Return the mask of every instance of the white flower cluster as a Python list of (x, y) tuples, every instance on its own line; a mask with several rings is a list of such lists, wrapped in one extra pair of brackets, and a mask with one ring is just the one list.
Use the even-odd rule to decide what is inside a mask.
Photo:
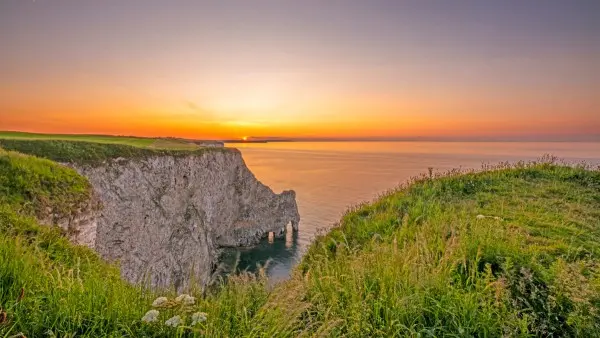
[(191, 318), (192, 320), (192, 324), (190, 325), (194, 326), (198, 324), (207, 320), (207, 314), (203, 312), (195, 312), (197, 313), (192, 314)]
[(160, 313), (158, 310), (150, 310), (143, 316), (142, 321), (147, 323), (156, 322)]
[(160, 307), (164, 305), (168, 302), (168, 298), (166, 297), (160, 297), (156, 299), (152, 304), (153, 307)]
[[(191, 313), (191, 308), (196, 302), (196, 298), (187, 294), (181, 294), (171, 301), (166, 297), (159, 297), (153, 301), (152, 305), (155, 309), (150, 310), (142, 317), (141, 321), (147, 323), (152, 323), (157, 322), (161, 312), (155, 308), (170, 309), (174, 309), (182, 311), (182, 315), (176, 315), (168, 319), (164, 323), (164, 325), (174, 328), (185, 324), (187, 314)], [(195, 312), (190, 317), (192, 327), (197, 325), (206, 321), (208, 316), (206, 312)], [(187, 328), (194, 329), (189, 327)]]
[(181, 303), (184, 305), (194, 305), (196, 300), (196, 298), (186, 294), (182, 294), (175, 298), (175, 300), (177, 303)]
[(181, 316), (177, 315), (173, 317), (164, 322), (166, 326), (175, 327), (179, 326), (182, 322)]

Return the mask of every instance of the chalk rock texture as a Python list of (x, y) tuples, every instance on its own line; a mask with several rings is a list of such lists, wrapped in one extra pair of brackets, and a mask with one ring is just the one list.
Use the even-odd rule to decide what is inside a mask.
[(191, 283), (207, 283), (217, 262), (219, 246), (238, 246), (254, 244), (271, 232), (281, 237), (290, 222), (295, 230), (300, 219), (293, 190), (277, 194), (257, 180), (244, 163), (241, 153), (233, 148), (185, 156), (159, 156), (137, 159), (119, 159), (109, 160), (99, 165), (73, 165), (77, 171), (88, 178), (103, 207), (95, 219), (96, 234), (95, 249), (107, 260), (120, 262), (122, 277), (134, 283), (147, 283), (155, 287), (174, 287), (179, 290), (187, 288)]
[(102, 205), (95, 195), (88, 200), (77, 205), (73, 205), (68, 208), (69, 212), (67, 213), (63, 210), (59, 211), (48, 208), (44, 215), (38, 215), (38, 219), (41, 224), (56, 226), (60, 227), (68, 237), (71, 242), (80, 245), (84, 245), (91, 248), (95, 248), (97, 229), (97, 219)]

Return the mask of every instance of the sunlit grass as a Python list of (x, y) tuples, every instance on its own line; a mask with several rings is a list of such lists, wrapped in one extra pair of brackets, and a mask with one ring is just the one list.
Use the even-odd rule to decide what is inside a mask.
[(128, 160), (152, 157), (153, 156), (175, 156), (179, 157), (193, 155), (199, 155), (205, 152), (237, 152), (237, 150), (232, 148), (216, 147), (201, 147), (194, 144), (185, 143), (175, 140), (153, 140), (147, 147), (132, 146), (127, 144), (113, 143), (99, 143), (80, 140), (76, 141), (70, 140), (53, 140), (4, 138), (0, 137), (0, 148), (48, 159), (62, 163), (85, 164), (97, 164), (112, 159), (117, 159)]
[(48, 140), (71, 141), (77, 141), (94, 143), (123, 145), (146, 148), (173, 150), (196, 150), (200, 148), (197, 144), (191, 143), (184, 140), (168, 138), (148, 138), (128, 136), (95, 135), (59, 134), (43, 134), (16, 132), (0, 131), (0, 139), (11, 140)]
[(101, 135), (88, 135), (66, 134), (48, 134), (28, 133), (20, 132), (0, 131), (0, 139), (31, 140), (55, 140), (80, 141), (101, 143), (110, 144), (121, 144), (140, 147), (147, 147), (151, 145), (155, 142), (156, 139), (148, 138), (117, 136)]
[(357, 336), (442, 336), (446, 335), (473, 336), (598, 336), (600, 327), (600, 172), (545, 163), (510, 168), (506, 166), (483, 173), (471, 173), (431, 179), (424, 177), (413, 184), (347, 214), (339, 227), (313, 245), (300, 268), (307, 277), (306, 296), (313, 305), (306, 321), (320, 326), (331, 326), (332, 335)]
[(180, 140), (168, 139), (158, 139), (148, 145), (149, 148), (160, 149), (183, 150), (196, 150), (201, 149), (199, 145), (192, 143), (185, 142)]

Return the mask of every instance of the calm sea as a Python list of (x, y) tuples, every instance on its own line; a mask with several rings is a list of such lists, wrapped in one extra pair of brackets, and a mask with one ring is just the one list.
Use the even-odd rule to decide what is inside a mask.
[(301, 220), (299, 232), (295, 234), (289, 231), (286, 238), (264, 241), (254, 247), (230, 250), (224, 256), (223, 261), (229, 265), (239, 255), (238, 268), (252, 270), (270, 260), (267, 271), (271, 280), (280, 280), (289, 276), (290, 270), (299, 260), (319, 230), (333, 226), (349, 206), (376, 198), (381, 193), (394, 187), (415, 175), (427, 172), (429, 167), (442, 171), (455, 168), (480, 168), (483, 163), (493, 164), (504, 161), (534, 160), (545, 154), (551, 154), (570, 162), (585, 162), (600, 166), (600, 143), (528, 142), (323, 142), (303, 142), (296, 143), (234, 144), (242, 152), (245, 162), (258, 179), (278, 193), (291, 188), (296, 191)]

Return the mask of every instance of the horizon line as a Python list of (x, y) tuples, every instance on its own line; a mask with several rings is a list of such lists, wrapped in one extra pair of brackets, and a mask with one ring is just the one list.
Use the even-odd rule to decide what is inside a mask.
[(306, 136), (292, 137), (270, 136), (253, 136), (234, 138), (194, 138), (174, 136), (148, 136), (126, 135), (95, 133), (58, 133), (30, 132), (14, 130), (7, 130), (0, 133), (10, 133), (55, 136), (89, 136), (112, 137), (121, 137), (151, 139), (169, 138), (194, 141), (219, 141), (225, 143), (253, 143), (298, 142), (600, 142), (600, 134), (552, 135), (553, 134), (543, 135), (511, 136), (484, 136), (480, 135), (474, 136), (372, 136), (356, 137), (344, 136), (340, 137), (328, 136)]

